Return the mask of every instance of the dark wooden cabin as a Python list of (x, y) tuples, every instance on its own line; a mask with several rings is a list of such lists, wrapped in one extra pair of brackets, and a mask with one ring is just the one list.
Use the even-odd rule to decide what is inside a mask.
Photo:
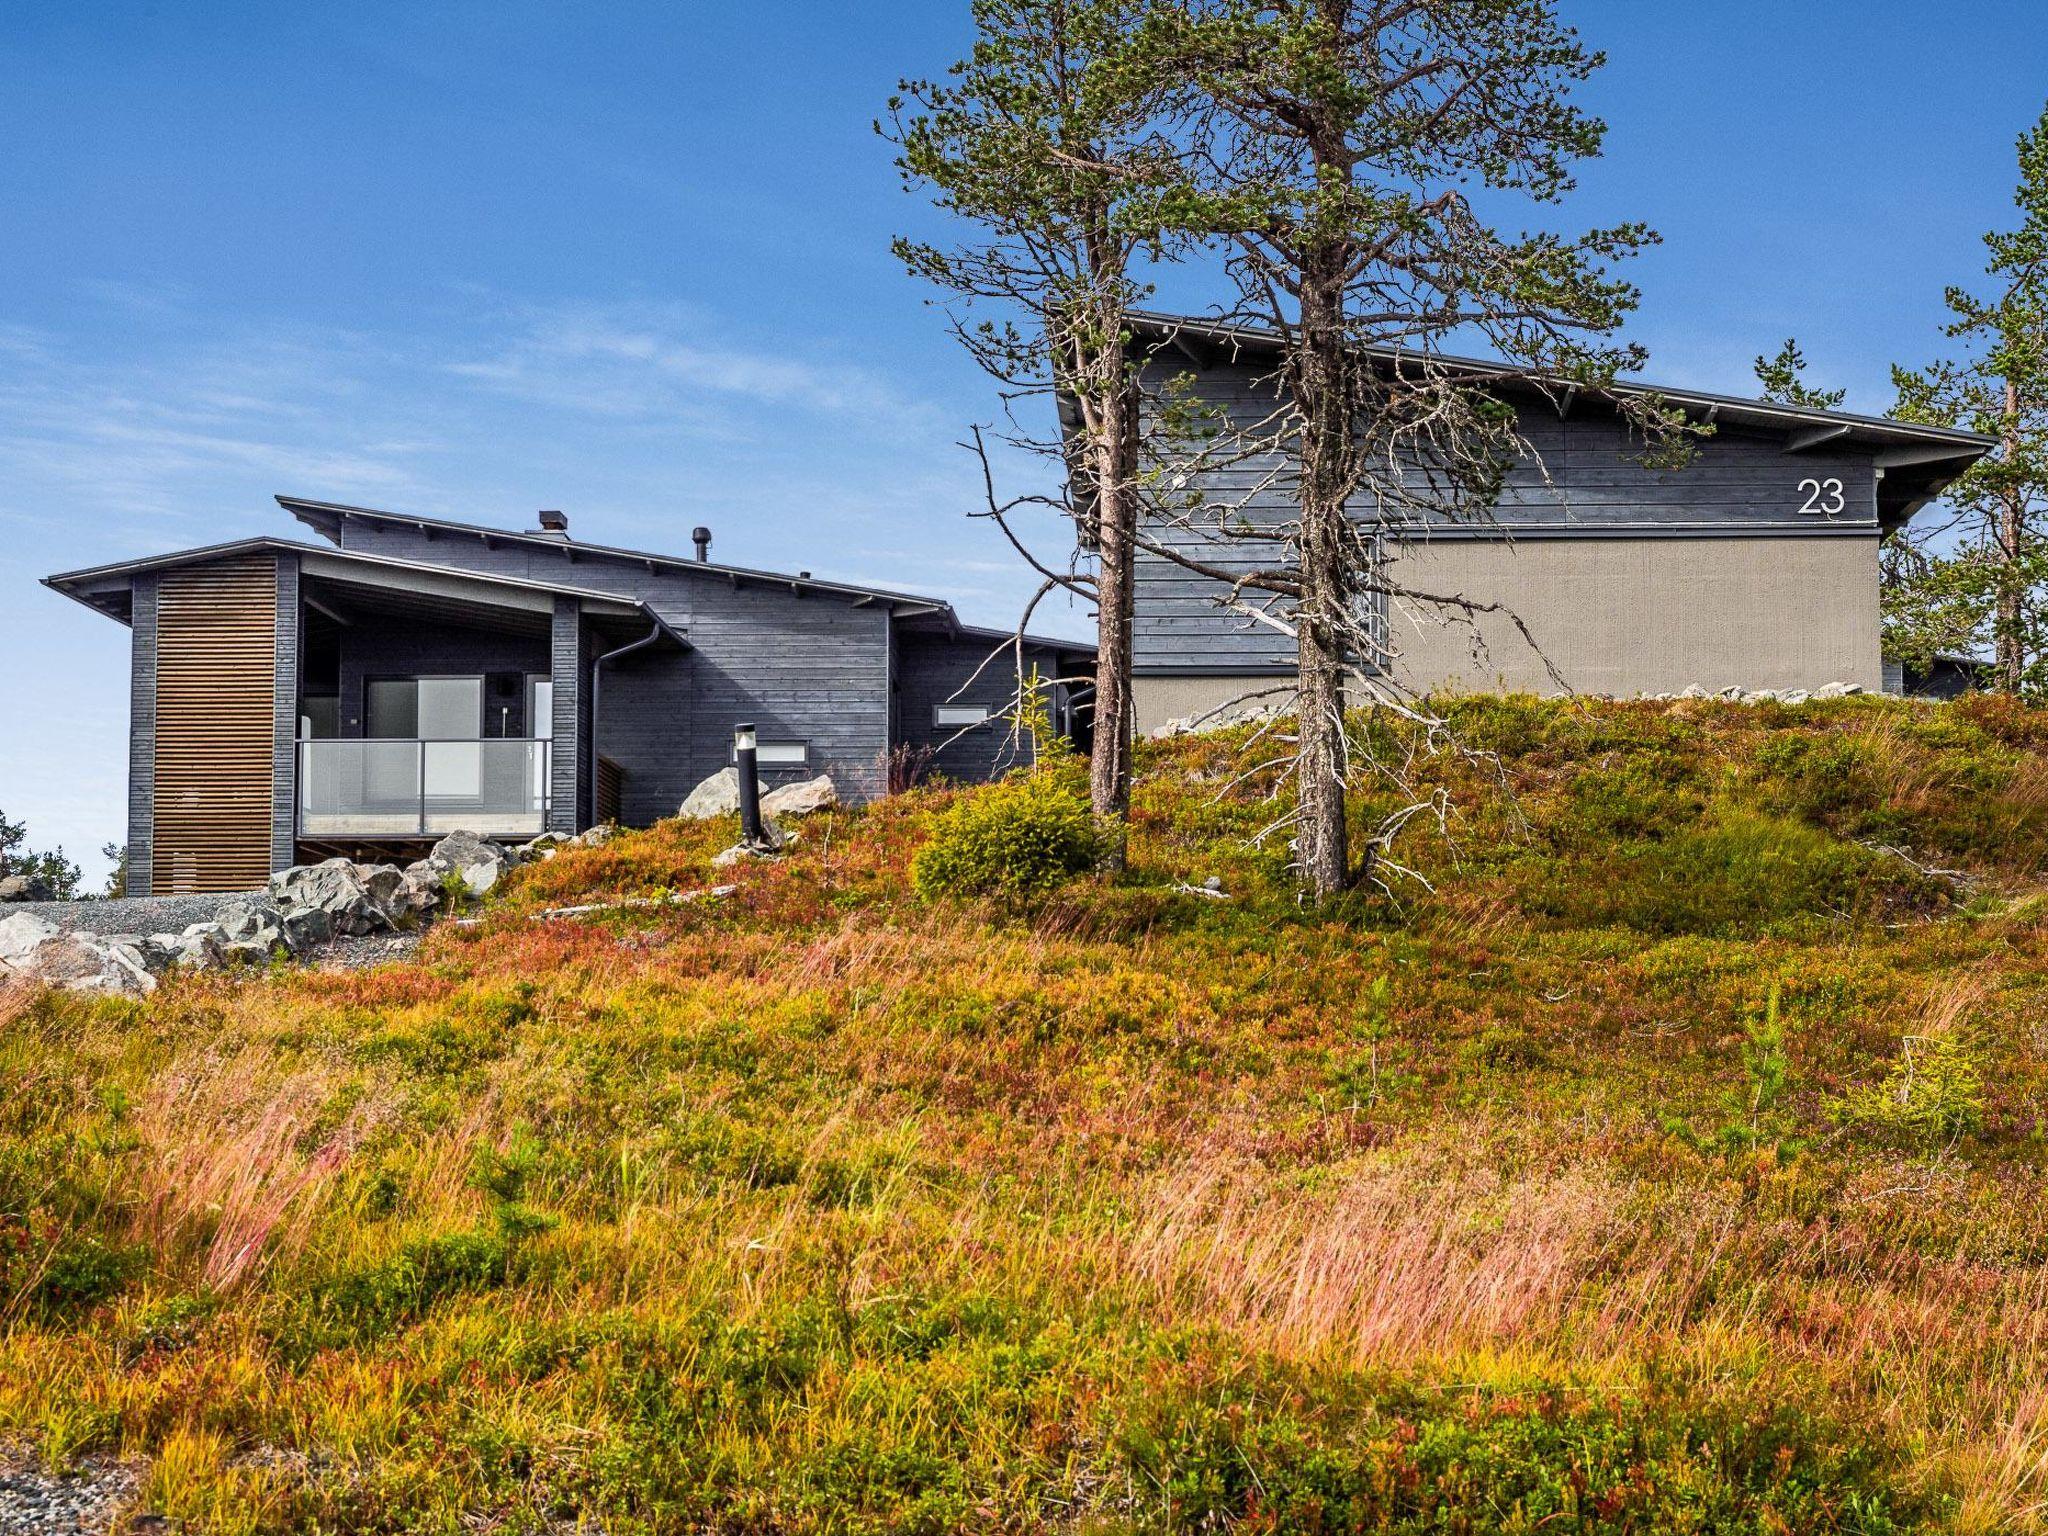
[(1057, 724), (1084, 737), (1090, 647), (965, 626), (942, 599), (712, 563), (705, 539), (690, 558), (571, 541), (558, 514), (519, 532), (284, 497), (278, 503), (327, 543), (258, 538), (51, 576), (46, 583), (132, 628), (129, 884), (134, 894), (255, 888), (273, 871), (328, 854), (403, 859), (458, 828), (509, 841), (611, 821), (640, 826), (673, 813), (693, 786), (729, 762), (735, 724), (756, 726), (763, 776), (772, 784), (829, 773), (846, 799), (873, 798), (908, 773), (978, 782), (1009, 769), (1028, 751), (1004, 717), (1017, 692), (1018, 665), (1046, 679)]

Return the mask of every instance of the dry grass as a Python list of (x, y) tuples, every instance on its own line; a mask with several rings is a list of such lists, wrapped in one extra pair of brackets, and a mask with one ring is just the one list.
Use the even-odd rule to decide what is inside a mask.
[[(1216, 800), (1219, 739), (1149, 753), (1131, 880), (1069, 891), (1034, 915), (911, 903), (903, 875), (932, 800), (915, 796), (837, 820), (721, 904), (585, 922), (527, 920), (564, 897), (701, 885), (724, 829), (668, 826), (533, 870), (483, 926), (434, 935), (413, 961), (366, 973), (175, 983), (148, 1006), (0, 994), (0, 1220), (9, 1242), (0, 1424), (60, 1460), (99, 1447), (151, 1457), (149, 1499), (199, 1530), (693, 1530), (1306, 1529), (1310, 1507), (1404, 1532), (1474, 1517), (1455, 1468), (1475, 1465), (1526, 1505), (1597, 1530), (2048, 1530), (2048, 1176), (2043, 1167), (2048, 934), (2031, 881), (2045, 770), (2012, 721), (1846, 707), (1795, 727), (1728, 710), (1498, 708), (1471, 727), (1499, 734), (1529, 833), (1467, 797), (1456, 856), (1415, 849), (1441, 896), (1299, 914), (1274, 861), (1238, 837), (1260, 807)], [(1828, 1106), (1883, 1077), (1906, 1035), (1963, 1034), (1985, 1065), (1982, 1126), (1938, 1145), (1840, 1124)], [(1731, 809), (1802, 829), (1764, 844), (1744, 888), (1689, 928), (1685, 888), (1589, 916), (1611, 887), (1711, 824), (1745, 858)], [(1821, 838), (1855, 878), (1899, 886), (1860, 921), (1771, 857)], [(1931, 899), (1899, 860), (1858, 861), (1866, 838), (1965, 865), (1996, 901), (1979, 913)], [(1234, 901), (1174, 904), (1158, 887), (1214, 871)], [(1783, 1031), (1775, 1069), (1758, 1042), (1774, 987)]]

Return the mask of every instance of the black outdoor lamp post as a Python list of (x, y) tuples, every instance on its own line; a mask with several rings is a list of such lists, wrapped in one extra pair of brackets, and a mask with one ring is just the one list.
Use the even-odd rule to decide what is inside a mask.
[(734, 740), (743, 845), (757, 847), (762, 843), (762, 828), (760, 812), (756, 730), (752, 723), (742, 723), (735, 726)]

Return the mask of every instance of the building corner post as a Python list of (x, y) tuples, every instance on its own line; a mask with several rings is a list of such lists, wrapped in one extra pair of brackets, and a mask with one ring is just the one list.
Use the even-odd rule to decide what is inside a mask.
[(290, 868), (296, 861), (296, 823), (298, 796), (298, 696), (301, 623), (300, 564), (297, 554), (277, 555), (273, 690), (273, 746), (270, 867), (273, 873)]
[(580, 600), (558, 595), (554, 601), (551, 638), (552, 738), (550, 752), (547, 830), (573, 835), (582, 830), (583, 709), (582, 704), (584, 679), (583, 626)]

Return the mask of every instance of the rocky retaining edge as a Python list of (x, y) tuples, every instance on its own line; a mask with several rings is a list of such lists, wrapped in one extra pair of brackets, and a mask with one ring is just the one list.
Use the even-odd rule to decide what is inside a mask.
[(154, 990), (158, 978), (173, 970), (208, 970), (302, 956), (338, 938), (410, 930), (490, 892), (509, 869), (528, 859), (550, 857), (557, 847), (595, 844), (610, 835), (603, 826), (574, 839), (551, 833), (515, 849), (461, 831), (444, 838), (424, 858), (404, 867), (356, 864), (341, 857), (273, 874), (266, 894), (226, 899), (208, 920), (192, 923), (180, 932), (139, 935), (66, 931), (37, 913), (20, 912), (0, 920), (0, 981), (23, 979), (84, 993), (142, 996)]

